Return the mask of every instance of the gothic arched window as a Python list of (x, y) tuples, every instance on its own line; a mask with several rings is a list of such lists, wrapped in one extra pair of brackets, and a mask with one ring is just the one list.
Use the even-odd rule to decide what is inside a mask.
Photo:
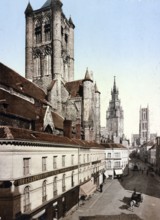
[(35, 34), (36, 42), (37, 44), (42, 42), (42, 29), (40, 21), (37, 21), (35, 24)]
[(46, 187), (46, 181), (47, 180), (43, 181), (42, 188), (42, 202), (45, 202), (47, 200)]
[(24, 212), (29, 211), (30, 211), (30, 187), (28, 186), (26, 186), (24, 190)]
[(51, 19), (47, 18), (44, 25), (45, 41), (50, 41), (51, 39), (51, 27), (50, 20)]

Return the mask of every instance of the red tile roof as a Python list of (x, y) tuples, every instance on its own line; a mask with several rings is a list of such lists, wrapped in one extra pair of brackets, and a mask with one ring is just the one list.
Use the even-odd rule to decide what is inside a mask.
[(35, 107), (35, 105), (21, 98), (14, 95), (8, 93), (8, 92), (1, 90), (0, 91), (0, 100), (5, 100), (6, 104), (7, 104), (6, 113), (11, 114), (12, 114), (23, 117), (23, 118), (35, 120), (36, 116), (38, 113), (38, 108)]
[(107, 143), (105, 144), (101, 144), (106, 148), (125, 148), (128, 149), (126, 147), (121, 144), (111, 143)]
[(42, 132), (36, 132), (31, 130), (16, 128), (5, 126), (0, 126), (0, 142), (5, 140), (8, 141), (14, 140), (21, 141), (27, 141), (33, 143), (45, 143), (43, 142), (50, 144), (56, 143), (59, 144), (64, 144), (64, 148), (66, 144), (67, 145), (71, 145), (79, 147), (92, 148), (100, 148), (104, 149), (104, 147), (103, 146), (96, 143), (89, 143), (89, 142), (76, 139), (70, 139), (66, 137), (58, 136)]
[(78, 81), (67, 82), (65, 85), (66, 88), (71, 96), (72, 97), (78, 97), (76, 96), (80, 97), (78, 96), (82, 97), (83, 95), (83, 85), (82, 80), (76, 80)]
[(2, 84), (8, 87), (10, 87), (17, 91), (18, 92), (22, 94), (26, 95), (30, 97), (32, 97), (38, 100), (44, 101), (46, 97), (46, 96), (45, 92), (36, 85), (23, 77), (17, 73), (13, 70), (1, 63), (0, 64), (0, 84)]

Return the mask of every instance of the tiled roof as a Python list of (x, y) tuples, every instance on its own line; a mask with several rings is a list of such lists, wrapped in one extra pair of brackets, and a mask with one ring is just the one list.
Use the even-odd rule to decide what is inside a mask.
[(79, 96), (82, 97), (83, 95), (83, 85), (82, 80), (76, 80), (78, 81), (67, 82), (65, 85), (66, 89), (67, 89), (71, 96), (71, 97), (75, 97)]
[(15, 115), (20, 116), (24, 118), (33, 120), (35, 119), (37, 114), (40, 114), (36, 111), (38, 110), (35, 106), (35, 105), (17, 96), (11, 94), (5, 91), (1, 90), (0, 91), (0, 100), (5, 100), (6, 105), (7, 103), (6, 113)]
[(120, 144), (112, 143), (108, 143), (104, 144), (101, 144), (106, 148), (125, 148), (128, 149), (126, 147)]
[(15, 141), (27, 141), (31, 143), (41, 143), (43, 144), (44, 142), (50, 144), (55, 144), (53, 143), (61, 144), (67, 145), (67, 144), (70, 145), (81, 147), (92, 148), (104, 148), (103, 146), (96, 143), (89, 143), (89, 142), (76, 139), (70, 139), (66, 137), (58, 136), (42, 132), (37, 132), (25, 129), (16, 128), (5, 126), (0, 126), (0, 142), (5, 140), (5, 141), (9, 140), (8, 141), (14, 140)]
[(13, 70), (1, 63), (0, 64), (0, 84), (2, 84), (8, 87), (10, 87), (17, 91), (18, 92), (24, 95), (26, 95), (30, 97), (32, 97), (38, 100), (45, 101), (46, 96), (45, 92), (33, 83), (23, 77), (17, 73)]

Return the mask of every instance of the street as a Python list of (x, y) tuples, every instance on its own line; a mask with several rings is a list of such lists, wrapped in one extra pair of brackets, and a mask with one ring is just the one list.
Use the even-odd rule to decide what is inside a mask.
[[(139, 161), (138, 164), (142, 169), (144, 171), (133, 171), (130, 168), (129, 175), (123, 178), (123, 180), (113, 179), (115, 180), (108, 180), (104, 185), (103, 192), (101, 193), (97, 191), (94, 195), (74, 212), (70, 215), (63, 218), (66, 220), (90, 220), (117, 219), (121, 219), (126, 220), (130, 219), (149, 220), (159, 220), (160, 218), (159, 212), (160, 202), (160, 177), (151, 175), (153, 173), (147, 173), (147, 165)], [(143, 196), (143, 201), (139, 207), (134, 207), (133, 213), (129, 208), (128, 204), (132, 194), (134, 187), (137, 192), (141, 192)], [(93, 216), (90, 218), (84, 218), (84, 216)]]

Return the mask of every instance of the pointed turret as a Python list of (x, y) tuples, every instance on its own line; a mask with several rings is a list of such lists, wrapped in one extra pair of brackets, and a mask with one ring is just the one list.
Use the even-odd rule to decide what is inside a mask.
[(85, 76), (83, 81), (89, 81), (93, 82), (93, 80), (92, 80), (88, 70), (88, 67), (86, 70)]
[(29, 2), (25, 11), (26, 16), (27, 15), (32, 14), (33, 10), (32, 6), (31, 6), (30, 2)]
[(71, 16), (70, 15), (69, 22), (73, 29), (75, 28), (75, 26), (72, 20)]
[(95, 90), (95, 93), (100, 93), (97, 86), (96, 81), (94, 86)]

